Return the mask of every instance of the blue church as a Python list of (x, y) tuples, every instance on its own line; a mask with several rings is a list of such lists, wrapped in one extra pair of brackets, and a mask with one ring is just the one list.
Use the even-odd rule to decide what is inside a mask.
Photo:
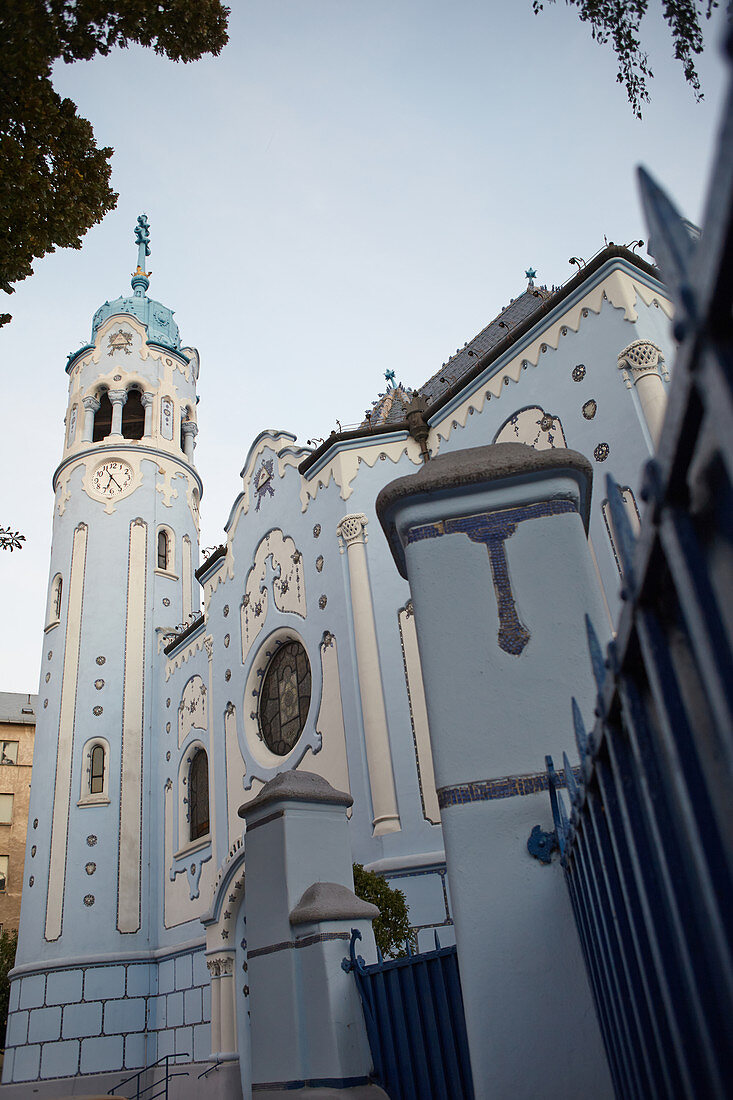
[[(544, 755), (569, 749), (571, 695), (592, 712), (595, 688), (582, 625), (587, 614), (605, 645), (619, 616), (623, 555), (603, 475), (613, 473), (630, 530), (640, 528), (640, 472), (657, 447), (670, 385), (672, 304), (657, 269), (626, 247), (608, 245), (557, 290), (539, 285), (531, 268), (516, 297), (416, 391), (399, 384), (393, 373), (358, 429), (334, 433), (314, 449), (284, 430), (264, 430), (250, 445), (220, 546), (201, 561), (198, 517), (204, 489), (196, 467), (198, 352), (183, 340), (170, 308), (149, 296), (149, 226), (143, 215), (134, 230), (139, 253), (130, 293), (102, 304), (92, 319), (90, 342), (67, 358), (68, 402), (54, 489), (53, 533), (19, 944), (11, 988), (3, 1084), (7, 1096), (95, 1095), (168, 1055), (181, 1073), (172, 1095), (263, 1096), (326, 1087), (377, 1097), (353, 977), (340, 968), (352, 926), (362, 928), (367, 961), (376, 957), (368, 934), (374, 908), (354, 897), (350, 863), (359, 862), (405, 893), (421, 951), (458, 942), (467, 1017), (472, 1003), (459, 935), (481, 909), (474, 957), (496, 1031), (484, 1033), (487, 1065), (472, 1055), (475, 1096), (505, 1095), (512, 1072), (525, 1071), (512, 1095), (537, 1096), (548, 1062), (574, 1061), (580, 1095), (613, 1093), (568, 897), (525, 848), (533, 824), (551, 828)], [(496, 443), (495, 455), (527, 455), (515, 489), (490, 506), (512, 511), (502, 527), (457, 534), (432, 508), (451, 491), (433, 472), (458, 462), (463, 485), (473, 484), (472, 454)], [(475, 847), (479, 816), (494, 814), (480, 847), (492, 850), (479, 896), (455, 898), (451, 867), (489, 858)], [(459, 745), (468, 725), (491, 752), (484, 766), (467, 741), (449, 783), (434, 749), (436, 726)], [(398, 498), (389, 499), (381, 528), (376, 499), (387, 485), (426, 485), (407, 537)], [(459, 536), (474, 557), (443, 560), (408, 585), (404, 553), (434, 557)], [(467, 654), (448, 706), (434, 692), (450, 652)], [(467, 832), (455, 838), (446, 869), (446, 823), (465, 804)], [(482, 664), (471, 619), (480, 610), (493, 662)], [(442, 650), (419, 644), (416, 620), (441, 635)], [(550, 511), (528, 485), (553, 487)]]

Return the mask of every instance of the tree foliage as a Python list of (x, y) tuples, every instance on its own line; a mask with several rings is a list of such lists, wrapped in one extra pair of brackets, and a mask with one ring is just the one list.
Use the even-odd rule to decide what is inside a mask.
[(354, 881), (354, 889), (357, 896), (377, 906), (380, 911), (379, 916), (372, 922), (376, 943), (384, 958), (400, 957), (406, 954), (405, 944), (408, 940), (412, 949), (416, 949), (417, 937), (409, 922), (409, 907), (403, 892), (389, 886), (385, 879), (373, 872), (365, 871), (362, 864), (355, 863), (353, 867)]
[[(112, 148), (97, 146), (91, 123), (78, 115), (75, 103), (57, 94), (52, 85), (52, 65), (59, 60), (69, 63), (109, 54), (112, 49), (137, 43), (175, 61), (192, 62), (207, 53), (218, 55), (227, 41), (228, 9), (218, 0), (117, 0), (117, 4), (96, 0), (4, 0), (0, 8), (0, 39), (3, 43), (3, 59), (0, 68), (0, 205), (0, 289), (11, 294), (14, 284), (32, 274), (32, 262), (59, 247), (80, 248), (82, 235), (116, 205), (117, 196), (110, 186)], [(6, 314), (0, 314), (0, 325), (11, 318)]]
[[(640, 34), (641, 22), (649, 6), (649, 0), (565, 0), (566, 4), (575, 8), (581, 21), (590, 23), (592, 38), (601, 44), (611, 43), (618, 61), (617, 81), (624, 85), (634, 114), (641, 119), (643, 103), (649, 102), (647, 80), (653, 78), (648, 56), (642, 45)], [(695, 65), (695, 58), (703, 51), (703, 36), (701, 15), (710, 20), (713, 10), (719, 6), (719, 0), (662, 0), (662, 13), (672, 35), (675, 58), (682, 64), (685, 79), (691, 86), (696, 99), (702, 99), (703, 95), (699, 78)], [(545, 0), (532, 0), (535, 14), (543, 10)], [(558, 0), (547, 0), (551, 5)], [(729, 14), (732, 6), (728, 3)]]
[(0, 932), (0, 1047), (4, 1048), (8, 1013), (10, 984), (8, 979), (8, 975), (15, 963), (18, 935), (17, 930)]

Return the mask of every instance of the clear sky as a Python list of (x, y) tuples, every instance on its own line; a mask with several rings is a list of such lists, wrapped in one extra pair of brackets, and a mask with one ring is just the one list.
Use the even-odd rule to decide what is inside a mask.
[(524, 268), (535, 266), (539, 282), (559, 285), (573, 273), (569, 256), (591, 257), (607, 239), (623, 244), (646, 235), (637, 195), (634, 165), (645, 163), (689, 218), (699, 222), (722, 97), (723, 67), (715, 27), (699, 66), (706, 98), (697, 105), (672, 57), (671, 41), (656, 10), (646, 20), (654, 80), (642, 123), (632, 117), (611, 51), (597, 46), (572, 10), (561, 3), (534, 17), (531, 0), (232, 0), (230, 43), (219, 58), (180, 66), (137, 48), (55, 70), (56, 85), (92, 122), (100, 145), (113, 145), (113, 186), (120, 194), (118, 208), (85, 236), (82, 251), (62, 250), (36, 263), (34, 272), (3, 305), (15, 318), (0, 334), (4, 394), (1, 439), (2, 523), (26, 533), (24, 550), (0, 555), (2, 625), (0, 691), (37, 691), (47, 587), (52, 505), (51, 476), (61, 454), (67, 392), (66, 355), (89, 341), (92, 316), (100, 303), (126, 293), (136, 261), (133, 230), (138, 212), (146, 211), (151, 225), (150, 294), (175, 310), (183, 341), (200, 349), (201, 365), (197, 465), (204, 481), (201, 547), (220, 543), (248, 446), (263, 428), (288, 429), (302, 441), (360, 421), (391, 367), (405, 384), (418, 386), (526, 286)]

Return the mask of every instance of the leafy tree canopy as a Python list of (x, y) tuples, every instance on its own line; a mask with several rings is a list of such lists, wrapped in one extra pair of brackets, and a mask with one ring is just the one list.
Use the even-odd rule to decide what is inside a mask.
[[(641, 22), (649, 6), (649, 0), (565, 0), (566, 4), (576, 8), (581, 21), (590, 23), (592, 38), (601, 44), (611, 43), (618, 61), (617, 81), (625, 86), (633, 112), (638, 118), (642, 118), (642, 104), (650, 101), (646, 81), (653, 78), (647, 54), (642, 47), (640, 32)], [(694, 59), (703, 49), (701, 14), (708, 20), (721, 0), (662, 0), (663, 17), (672, 34), (675, 58), (682, 64), (685, 79), (691, 86), (697, 100), (703, 99), (703, 95)], [(545, 0), (532, 0), (535, 14), (543, 10)], [(733, 5), (728, 1), (729, 14)], [(553, 5), (558, 0), (546, 0)]]
[(373, 872), (365, 871), (362, 864), (355, 863), (353, 867), (354, 881), (354, 890), (357, 896), (377, 906), (380, 911), (379, 916), (373, 921), (373, 929), (377, 945), (384, 958), (399, 957), (406, 955), (405, 942), (409, 941), (412, 950), (416, 948), (416, 932), (409, 924), (409, 907), (402, 891), (390, 887), (385, 879)]
[[(228, 40), (227, 25), (229, 10), (218, 0), (117, 0), (117, 4), (100, 0), (4, 0), (0, 7), (0, 39), (4, 45), (0, 72), (0, 180), (0, 287), (6, 294), (14, 291), (12, 284), (32, 274), (32, 262), (59, 247), (80, 248), (82, 235), (116, 205), (117, 195), (110, 186), (112, 148), (98, 148), (91, 124), (77, 114), (75, 103), (56, 94), (51, 81), (52, 65), (60, 59), (68, 63), (110, 53), (111, 49), (137, 43), (175, 61), (192, 62), (208, 52), (217, 56)], [(11, 319), (8, 314), (0, 314), (0, 325)]]

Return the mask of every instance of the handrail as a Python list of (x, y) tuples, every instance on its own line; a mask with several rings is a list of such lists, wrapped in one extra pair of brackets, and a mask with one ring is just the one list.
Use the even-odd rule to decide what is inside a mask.
[(211, 1072), (219, 1067), (225, 1063), (222, 1059), (218, 1059), (215, 1064), (211, 1065), (205, 1070), (199, 1074), (197, 1080), (207, 1076)]
[[(170, 1071), (169, 1064), (171, 1059), (185, 1058), (191, 1057), (187, 1051), (172, 1055), (166, 1055), (158, 1059), (153, 1063), (130, 1075), (108, 1091), (106, 1095), (111, 1096), (117, 1095), (117, 1090), (131, 1082), (136, 1081), (135, 1100), (140, 1100), (148, 1093), (150, 1093), (146, 1100), (152, 1100), (156, 1097), (163, 1095), (168, 1099), (168, 1083), (170, 1079), (176, 1076), (188, 1075), (188, 1071)], [(165, 1079), (157, 1082), (152, 1082), (141, 1090), (140, 1086), (142, 1075), (165, 1062)], [(159, 1086), (164, 1086), (160, 1091), (151, 1093), (150, 1090)]]

